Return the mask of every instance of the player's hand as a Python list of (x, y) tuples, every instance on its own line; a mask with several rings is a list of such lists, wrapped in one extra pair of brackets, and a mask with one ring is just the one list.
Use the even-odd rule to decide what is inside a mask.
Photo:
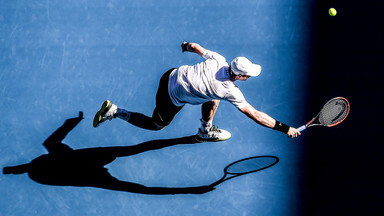
[(184, 52), (188, 51), (188, 49), (189, 43), (185, 41), (181, 44), (182, 52)]
[(292, 138), (296, 138), (297, 136), (301, 135), (301, 134), (296, 128), (290, 127), (288, 132), (287, 133), (288, 136)]

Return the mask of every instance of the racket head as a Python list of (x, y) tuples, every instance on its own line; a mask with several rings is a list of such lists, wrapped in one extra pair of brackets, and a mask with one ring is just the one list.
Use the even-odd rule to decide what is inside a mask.
[(230, 164), (225, 167), (224, 171), (226, 174), (237, 175), (241, 175), (256, 172), (270, 167), (274, 165), (279, 162), (279, 158), (275, 156), (255, 156), (253, 157), (245, 158), (234, 162)]
[(318, 116), (318, 119), (321, 125), (329, 127), (334, 126), (340, 123), (348, 116), (350, 109), (350, 105), (347, 99), (342, 97), (337, 97), (328, 101), (323, 107), (320, 112)]

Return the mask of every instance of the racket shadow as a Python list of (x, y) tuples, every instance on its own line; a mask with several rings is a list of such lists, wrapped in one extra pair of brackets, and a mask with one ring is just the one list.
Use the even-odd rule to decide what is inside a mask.
[(275, 165), (279, 162), (279, 158), (275, 156), (271, 156), (270, 155), (266, 156), (255, 156), (242, 159), (229, 164), (224, 169), (224, 175), (222, 178), (215, 182), (209, 186), (214, 187), (230, 179), (244, 175), (261, 171), (271, 167)]
[(38, 183), (46, 185), (60, 186), (96, 187), (111, 190), (147, 194), (201, 194), (213, 190), (213, 187), (208, 186), (171, 188), (167, 187), (149, 187), (136, 183), (119, 180), (111, 175), (104, 166), (112, 162), (119, 157), (125, 157), (134, 155), (148, 151), (161, 149), (167, 147), (183, 144), (193, 144), (198, 143), (194, 136), (190, 136), (171, 139), (154, 140), (131, 146), (88, 148), (74, 150), (70, 147), (62, 142), (65, 137), (82, 119), (82, 113), (80, 112), (79, 117), (75, 118), (67, 119), (63, 125), (54, 132), (51, 136), (47, 138), (43, 144), (49, 152), (34, 159), (30, 163), (13, 166), (4, 167), (3, 174), (20, 174), (27, 173), (32, 180)]

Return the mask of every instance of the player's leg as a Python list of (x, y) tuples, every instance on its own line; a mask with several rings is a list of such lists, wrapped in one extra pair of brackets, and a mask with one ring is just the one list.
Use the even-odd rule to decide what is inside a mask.
[(158, 130), (162, 128), (156, 125), (151, 117), (146, 116), (140, 113), (136, 113), (128, 111), (122, 108), (119, 108), (114, 104), (108, 100), (106, 100), (102, 105), (100, 110), (95, 114), (93, 125), (94, 127), (98, 127), (99, 125), (107, 120), (111, 120), (118, 117), (119, 118), (124, 120), (136, 126), (147, 129), (154, 130)]
[(178, 112), (183, 108), (183, 106), (177, 107), (179, 106), (174, 105), (170, 97), (168, 90), (169, 77), (174, 68), (169, 70), (164, 74), (160, 80), (159, 87), (156, 96), (156, 106), (153, 112), (152, 117), (152, 118), (157, 125), (164, 127), (170, 124), (173, 119)]
[(139, 127), (143, 129), (152, 130), (159, 130), (163, 128), (164, 126), (157, 124), (153, 118), (140, 113), (135, 112), (131, 112), (121, 108), (118, 108), (117, 115), (117, 117), (128, 122), (135, 126)]
[(181, 108), (174, 106), (169, 96), (168, 91), (168, 86), (169, 76), (173, 69), (171, 69), (164, 74), (160, 80), (158, 90), (156, 96), (156, 107), (153, 113), (152, 117), (147, 116), (140, 113), (128, 111), (122, 108), (117, 108), (117, 106), (113, 104), (109, 101), (105, 101), (100, 110), (96, 115), (94, 121), (94, 127), (97, 127), (98, 125), (106, 120), (111, 120), (116, 117), (126, 121), (136, 126), (144, 129), (153, 130), (159, 130), (168, 125), (172, 120), (174, 116)]
[(221, 141), (229, 139), (231, 136), (230, 132), (227, 131), (216, 127), (212, 124), (213, 119), (219, 105), (220, 101), (218, 100), (212, 100), (203, 104), (202, 105), (202, 117), (201, 122), (202, 124), (200, 128), (199, 127), (198, 132), (196, 135), (196, 139), (199, 141)]
[(213, 119), (219, 105), (220, 101), (221, 100), (212, 100), (207, 102), (203, 104), (202, 105), (202, 120), (208, 123), (212, 123)]
[[(145, 129), (154, 130), (159, 130), (170, 124), (176, 114), (180, 111), (182, 107), (178, 107), (174, 105), (169, 95), (168, 91), (168, 87), (169, 77), (171, 73), (174, 69), (170, 69), (161, 77), (156, 95), (156, 106), (151, 117), (146, 116), (142, 114), (138, 113), (131, 112), (131, 113), (124, 110), (118, 111), (118, 117), (123, 119), (127, 121), (132, 124)], [(128, 115), (130, 117), (124, 117)]]

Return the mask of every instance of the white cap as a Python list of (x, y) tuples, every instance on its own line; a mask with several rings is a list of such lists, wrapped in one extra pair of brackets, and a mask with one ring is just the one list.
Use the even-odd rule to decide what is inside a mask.
[(251, 61), (244, 57), (237, 57), (230, 63), (232, 72), (237, 75), (258, 76), (261, 72), (261, 66), (256, 64), (253, 64)]

